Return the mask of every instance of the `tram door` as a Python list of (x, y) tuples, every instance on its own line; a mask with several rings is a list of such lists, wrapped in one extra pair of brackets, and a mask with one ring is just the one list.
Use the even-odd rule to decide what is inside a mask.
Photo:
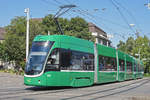
[(49, 72), (47, 74), (47, 85), (57, 85), (58, 83), (59, 77), (58, 73), (60, 69), (59, 68), (59, 50), (60, 49), (57, 48), (53, 49), (47, 60), (46, 66), (45, 67), (45, 71)]

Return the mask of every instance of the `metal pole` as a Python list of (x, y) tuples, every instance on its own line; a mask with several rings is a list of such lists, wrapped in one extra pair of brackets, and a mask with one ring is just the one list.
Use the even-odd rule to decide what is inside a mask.
[(141, 48), (139, 48), (139, 53), (138, 51), (139, 57), (139, 61), (140, 59), (140, 54)]
[(126, 79), (127, 67), (126, 59), (126, 55), (124, 55), (125, 61), (124, 62), (125, 72), (124, 79)]
[(119, 79), (119, 74), (120, 68), (118, 55), (118, 49), (116, 49), (116, 54), (117, 66), (117, 76), (116, 80), (118, 81)]
[(97, 60), (98, 56), (98, 52), (96, 42), (94, 45), (94, 83), (97, 83), (98, 81), (98, 58)]
[(58, 18), (54, 18), (56, 25), (57, 23), (58, 29), (61, 35), (64, 35), (64, 32), (62, 30), (60, 25), (58, 21)]
[(28, 57), (29, 51), (29, 18), (30, 20), (29, 15), (29, 8), (26, 8), (25, 11), (26, 15), (27, 13), (27, 18), (26, 31), (26, 62)]

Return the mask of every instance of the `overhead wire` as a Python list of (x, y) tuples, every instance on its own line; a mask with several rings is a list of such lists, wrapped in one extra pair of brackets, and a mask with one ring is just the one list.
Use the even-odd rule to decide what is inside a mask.
[[(121, 34), (116, 32), (112, 29), (107, 27), (108, 26), (103, 23), (103, 25), (107, 30), (111, 30), (111, 32), (116, 33), (117, 33), (119, 37), (123, 38), (125, 41), (125, 39), (124, 35)], [(85, 14), (90, 16), (94, 19), (92, 20), (97, 20), (95, 21), (94, 22), (99, 25), (100, 24), (96, 22), (99, 20), (95, 19), (96, 15), (95, 17), (94, 15), (89, 13), (89, 12), (85, 10), (80, 10), (86, 13)], [(100, 23), (102, 24), (102, 20)], [(79, 7), (78, 7), (78, 8), (82, 9)], [(123, 28), (124, 28), (124, 27), (123, 26)]]
[(52, 0), (54, 1), (58, 4), (63, 4), (63, 3), (57, 0)]
[[(79, 12), (74, 11), (76, 10), (72, 10), (72, 11), (77, 13), (81, 15), (94, 22), (95, 24), (100, 25), (100, 23), (104, 26), (102, 27), (104, 27), (108, 30), (112, 32), (113, 30), (113, 33), (117, 33), (118, 32), (114, 32), (114, 30), (108, 27), (106, 27), (108, 26), (101, 22), (100, 22), (99, 24), (95, 18), (95, 16), (84, 10), (82, 10), (79, 6), (79, 11), (78, 9)], [(52, 0), (56, 3), (58, 4), (56, 5), (60, 5), (65, 4), (57, 0)], [(122, 35), (118, 34), (120, 37), (124, 39), (124, 37)], [(68, 3), (71, 3), (70, 1), (68, 2), (68, 0), (64, 0)], [(106, 21), (105, 18), (104, 20)], [(114, 24), (113, 21), (112, 23)], [(101, 19), (103, 19), (102, 17)], [(109, 20), (108, 22), (110, 22)], [(119, 26), (121, 26), (120, 24)]]
[(143, 30), (141, 29), (139, 24), (134, 16), (131, 11), (130, 11), (120, 3), (118, 1), (114, 0), (117, 4), (125, 10), (126, 10), (126, 11), (131, 17), (137, 26), (139, 30), (140, 29), (141, 32)]
[[(86, 16), (93, 21), (95, 22), (93, 23), (100, 24), (95, 20), (95, 16), (93, 16), (93, 15), (89, 13), (84, 10), (82, 10), (81, 8), (77, 10), (81, 13), (79, 14), (81, 14)], [(105, 27), (105, 23), (104, 25), (101, 21), (101, 25), (102, 23)]]
[(125, 11), (126, 9), (126, 12), (130, 15), (133, 20), (135, 24), (135, 28), (137, 25), (136, 33), (137, 31), (140, 35), (141, 32), (141, 36), (143, 33), (146, 37), (146, 33), (144, 33), (138, 22), (134, 16), (131, 11), (130, 11), (120, 3), (118, 1), (114, 0), (119, 6), (120, 4), (120, 8), (121, 6)]
[[(121, 24), (119, 24), (117, 23), (106, 19), (99, 16), (93, 16), (95, 15), (91, 14), (88, 12), (84, 10), (84, 12), (85, 12), (89, 15), (91, 16), (92, 15), (92, 17), (96, 18), (97, 17), (98, 19), (102, 19), (102, 21), (105, 21), (115, 25), (119, 25), (117, 26), (127, 29), (129, 28)], [(54, 0), (55, 2), (59, 4), (63, 4), (63, 3), (59, 1), (59, 2), (56, 0)], [(63, 0), (69, 3), (71, 3), (71, 2), (67, 0)], [(80, 7), (79, 9), (81, 9)], [(82, 11), (83, 11), (83, 10), (82, 9)]]
[(121, 11), (118, 5), (116, 3), (115, 4), (113, 0), (110, 0), (110, 1), (112, 4), (117, 10), (121, 16), (123, 20), (134, 34), (129, 34), (132, 36), (136, 35), (136, 33), (133, 28), (132, 28), (128, 22), (128, 21), (124, 15)]
[[(84, 12), (82, 13), (86, 13), (85, 14), (90, 16), (94, 21), (96, 24), (101, 26), (100, 23), (103, 24), (103, 25), (105, 28), (113, 33), (115, 33), (119, 35), (120, 37), (124, 39), (124, 37), (120, 35), (119, 34), (119, 33), (115, 31), (111, 28), (106, 25), (107, 24), (102, 23), (102, 21), (97, 20), (94, 15), (90, 14), (89, 12), (85, 10), (80, 10)], [(81, 9), (83, 8), (78, 7)], [(99, 22), (99, 23), (98, 24), (98, 22)]]
[(46, 4), (50, 4), (54, 6), (59, 6), (59, 5), (55, 3), (48, 0), (40, 0)]
[(114, 25), (116, 25), (125, 29), (129, 29), (129, 28), (123, 25), (112, 21), (101, 17), (99, 16), (94, 15), (90, 13), (87, 11), (86, 10), (87, 13), (92, 15), (96, 18), (101, 19), (101, 21), (104, 21), (110, 23)]
[[(95, 23), (93, 24), (100, 25), (100, 27), (102, 23), (103, 27), (104, 27), (108, 30), (114, 33), (112, 34), (115, 35), (115, 33), (119, 35), (118, 36), (122, 38), (122, 39), (126, 39), (120, 34), (119, 34), (112, 29), (108, 27), (106, 27), (108, 26), (101, 22), (99, 24), (97, 20), (93, 18), (95, 16), (91, 15), (89, 15), (91, 16), (87, 15), (87, 11), (85, 14), (84, 10), (77, 10), (76, 13), (80, 13), (81, 15), (87, 18), (93, 22)], [(74, 12), (75, 12), (75, 11), (74, 10)], [(79, 12), (77, 12), (77, 11), (78, 11)]]
[(73, 4), (68, 0), (63, 0), (69, 4)]
[[(117, 32), (114, 32), (114, 30), (106, 26), (108, 26), (101, 22), (99, 23), (97, 22), (97, 20), (95, 19), (97, 17), (87, 11), (82, 9), (82, 8), (80, 8), (79, 6), (77, 6), (79, 9), (78, 11), (72, 10), (73, 12), (79, 13), (81, 15), (89, 19), (89, 20), (93, 21), (96, 24), (101, 26), (100, 23), (103, 25), (103, 27), (105, 27), (107, 30), (110, 30), (111, 32), (113, 31), (113, 33), (117, 33)], [(125, 39), (124, 36), (121, 35), (121, 34), (118, 34), (121, 38)], [(99, 18), (104, 20), (107, 21), (106, 19), (100, 18)], [(113, 24), (117, 24), (112, 22)], [(111, 22), (111, 21), (108, 21), (108, 22)], [(119, 26), (121, 26), (120, 24)], [(125, 28), (122, 26), (123, 28)], [(79, 12), (78, 12), (79, 11)]]

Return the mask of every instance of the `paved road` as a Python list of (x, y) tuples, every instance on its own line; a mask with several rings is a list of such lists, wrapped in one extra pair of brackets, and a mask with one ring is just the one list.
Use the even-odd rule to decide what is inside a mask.
[(31, 87), (23, 85), (23, 77), (6, 73), (0, 73), (0, 100), (150, 100), (150, 78), (146, 78), (142, 79), (129, 81), (116, 83), (107, 84), (99, 85), (95, 85), (90, 87), (78, 88), (71, 88), (63, 87), (59, 88), (57, 87), (49, 88), (45, 88)]

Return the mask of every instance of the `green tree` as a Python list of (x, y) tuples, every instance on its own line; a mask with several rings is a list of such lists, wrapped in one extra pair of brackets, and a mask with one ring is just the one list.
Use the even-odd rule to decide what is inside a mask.
[(140, 59), (144, 61), (143, 62), (145, 66), (145, 72), (149, 72), (150, 70), (150, 58), (149, 60), (150, 56), (150, 47), (149, 43), (150, 39), (149, 41), (148, 37), (144, 36), (145, 37), (141, 37), (139, 36), (135, 41), (135, 46), (132, 51), (132, 53), (136, 56), (134, 57), (139, 57), (139, 55), (137, 56), (135, 55), (140, 53)]
[(65, 34), (73, 36), (80, 38), (86, 39), (89, 40), (93, 40), (93, 38), (90, 32), (89, 31), (88, 27), (88, 23), (83, 19), (79, 17), (75, 17), (77, 18), (72, 18), (70, 21), (70, 25), (69, 23), (70, 27), (67, 33)]
[(55, 21), (53, 19), (53, 15), (50, 14), (50, 15), (45, 16), (42, 21), (43, 29), (45, 34), (49, 32), (47, 31), (49, 31), (51, 35), (54, 34), (58, 34), (59, 33), (56, 26)]
[[(88, 23), (83, 19), (79, 17), (74, 17), (76, 18), (71, 18), (70, 20), (63, 18), (58, 18), (59, 23), (65, 35), (73, 36), (84, 39), (90, 40), (94, 40), (91, 34), (88, 29)], [(48, 15), (44, 17), (42, 22), (43, 26), (44, 33), (47, 34), (48, 32), (49, 30), (51, 34), (60, 34), (60, 31), (59, 33), (58, 28), (53, 18), (53, 15), (49, 14), (51, 15)]]
[(4, 51), (5, 53), (4, 49), (5, 47), (3, 43), (0, 43), (0, 56), (1, 54), (0, 59), (1, 60), (5, 61), (6, 58), (5, 55)]
[[(24, 58), (25, 60), (25, 47), (26, 43), (25, 45), (26, 37), (26, 21), (25, 17), (14, 17), (16, 18), (12, 19), (11, 24), (5, 27), (6, 31), (5, 40), (3, 43), (3, 51), (5, 56), (7, 56), (7, 62), (8, 61), (14, 61), (16, 65), (15, 68), (17, 70), (22, 67), (24, 70), (25, 63)], [(42, 26), (41, 22), (37, 21), (31, 19), (30, 22), (30, 45), (33, 39), (36, 35), (42, 34), (42, 30), (41, 26)], [(3, 60), (6, 59), (6, 57), (4, 57)]]
[(145, 36), (143, 37), (138, 36), (135, 40), (131, 37), (129, 37), (125, 43), (121, 41), (119, 43), (117, 46), (118, 49), (135, 57), (136, 57), (138, 60), (140, 55), (140, 60), (143, 60), (144, 67), (144, 71), (147, 73), (149, 73), (150, 71), (150, 39), (149, 41), (148, 37)]
[(5, 55), (7, 55), (7, 61), (14, 61), (16, 65), (16, 69), (18, 70), (21, 66), (20, 65), (23, 60), (24, 60), (25, 56), (25, 41), (24, 43), (25, 39), (25, 34), (26, 28), (25, 24), (26, 25), (25, 17), (18, 17), (14, 18), (11, 22), (11, 24), (6, 27), (5, 26), (6, 31), (5, 40), (3, 44), (4, 44), (5, 48), (4, 47)]
[(123, 41), (119, 41), (119, 44), (117, 46), (118, 49), (128, 54), (132, 54), (132, 51), (135, 46), (135, 42), (133, 38), (131, 37), (129, 37), (125, 43)]
[(135, 42), (133, 38), (134, 37), (129, 37), (126, 42), (126, 52), (131, 55), (132, 53), (132, 51), (135, 46)]
[(120, 40), (118, 45), (117, 46), (118, 49), (124, 52), (126, 52), (126, 44), (122, 41)]
[[(24, 70), (25, 63), (24, 61), (25, 57), (26, 33), (26, 18), (21, 16), (22, 17), (16, 17), (11, 21), (10, 25), (6, 26), (5, 29), (6, 30), (5, 41), (1, 44), (0, 45), (0, 50), (3, 52), (0, 52), (0, 54), (3, 54), (3, 56), (1, 56), (1, 59), (15, 62), (17, 71), (21, 66)], [(93, 39), (91, 35), (88, 31), (88, 24), (84, 19), (77, 17), (69, 20), (64, 18), (58, 18), (59, 23), (63, 30), (65, 35), (68, 35), (77, 37), (85, 39), (92, 40)], [(30, 20), (30, 47), (34, 37), (37, 35), (40, 35), (47, 34), (49, 30), (51, 34), (59, 34), (59, 32), (54, 20), (53, 19), (53, 15), (47, 15), (42, 20)]]

